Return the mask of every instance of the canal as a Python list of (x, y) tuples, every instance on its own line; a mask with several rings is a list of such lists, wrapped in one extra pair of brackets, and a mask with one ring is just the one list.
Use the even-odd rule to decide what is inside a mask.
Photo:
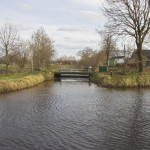
[(103, 88), (91, 83), (86, 79), (65, 79), (65, 78), (60, 81), (45, 82), (35, 87), (12, 93), (0, 95), (0, 150), (148, 150), (150, 147), (150, 89), (113, 89)]

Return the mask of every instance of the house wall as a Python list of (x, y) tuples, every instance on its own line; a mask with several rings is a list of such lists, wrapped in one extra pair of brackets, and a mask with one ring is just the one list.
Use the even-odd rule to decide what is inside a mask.
[(124, 64), (124, 58), (120, 59), (115, 59), (115, 64)]
[[(134, 58), (132, 58), (128, 60), (128, 64), (138, 64), (138, 58), (136, 57)], [(146, 67), (147, 66), (146, 63), (147, 57), (146, 56), (142, 56), (143, 60), (143, 66)]]
[(111, 67), (115, 66), (114, 60), (115, 61), (114, 59), (109, 59), (108, 62), (108, 66), (112, 66)]
[(111, 66), (114, 66), (118, 64), (124, 64), (124, 59), (123, 58), (121, 59), (109, 59), (108, 63), (110, 67)]
[(146, 67), (147, 65), (146, 60), (147, 62), (147, 57), (145, 56), (143, 56), (143, 66)]

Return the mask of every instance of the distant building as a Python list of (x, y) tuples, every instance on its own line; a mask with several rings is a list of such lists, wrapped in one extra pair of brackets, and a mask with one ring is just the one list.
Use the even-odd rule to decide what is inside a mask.
[[(142, 50), (143, 60), (143, 64), (146, 66), (150, 66), (150, 50)], [(131, 57), (131, 58), (128, 59), (128, 64), (137, 63), (138, 58), (137, 51), (134, 51)]]
[(119, 64), (124, 64), (124, 56), (115, 56), (117, 57), (113, 57), (108, 60), (108, 66), (111, 66), (109, 67), (113, 66), (112, 67), (118, 65)]

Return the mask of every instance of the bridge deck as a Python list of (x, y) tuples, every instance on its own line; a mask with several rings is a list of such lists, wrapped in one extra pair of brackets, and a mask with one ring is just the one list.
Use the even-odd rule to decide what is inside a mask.
[(54, 75), (56, 77), (88, 77), (93, 75), (93, 72), (55, 72)]
[(59, 77), (89, 77), (94, 74), (93, 73), (91, 70), (92, 69), (86, 68), (88, 69), (83, 68), (85, 69), (81, 68), (68, 68), (70, 69), (66, 68), (60, 68), (59, 71), (54, 73), (54, 75), (56, 78)]

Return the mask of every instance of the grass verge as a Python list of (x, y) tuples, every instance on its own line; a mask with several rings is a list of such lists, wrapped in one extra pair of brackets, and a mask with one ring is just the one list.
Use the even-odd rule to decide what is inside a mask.
[(112, 87), (121, 88), (138, 87), (149, 87), (150, 85), (150, 75), (149, 73), (137, 74), (139, 73), (129, 74), (131, 73), (125, 74), (113, 74), (112, 78), (108, 73), (100, 73), (96, 72), (98, 73), (94, 73), (93, 77), (91, 77), (91, 81), (92, 81), (96, 83), (100, 84), (105, 87)]
[(0, 75), (0, 93), (15, 91), (31, 87), (36, 85), (44, 81), (51, 80), (52, 80), (54, 75), (52, 74), (54, 73), (42, 71), (37, 71), (39, 72), (26, 73), (22, 74), (6, 75), (8, 76), (4, 75)]

